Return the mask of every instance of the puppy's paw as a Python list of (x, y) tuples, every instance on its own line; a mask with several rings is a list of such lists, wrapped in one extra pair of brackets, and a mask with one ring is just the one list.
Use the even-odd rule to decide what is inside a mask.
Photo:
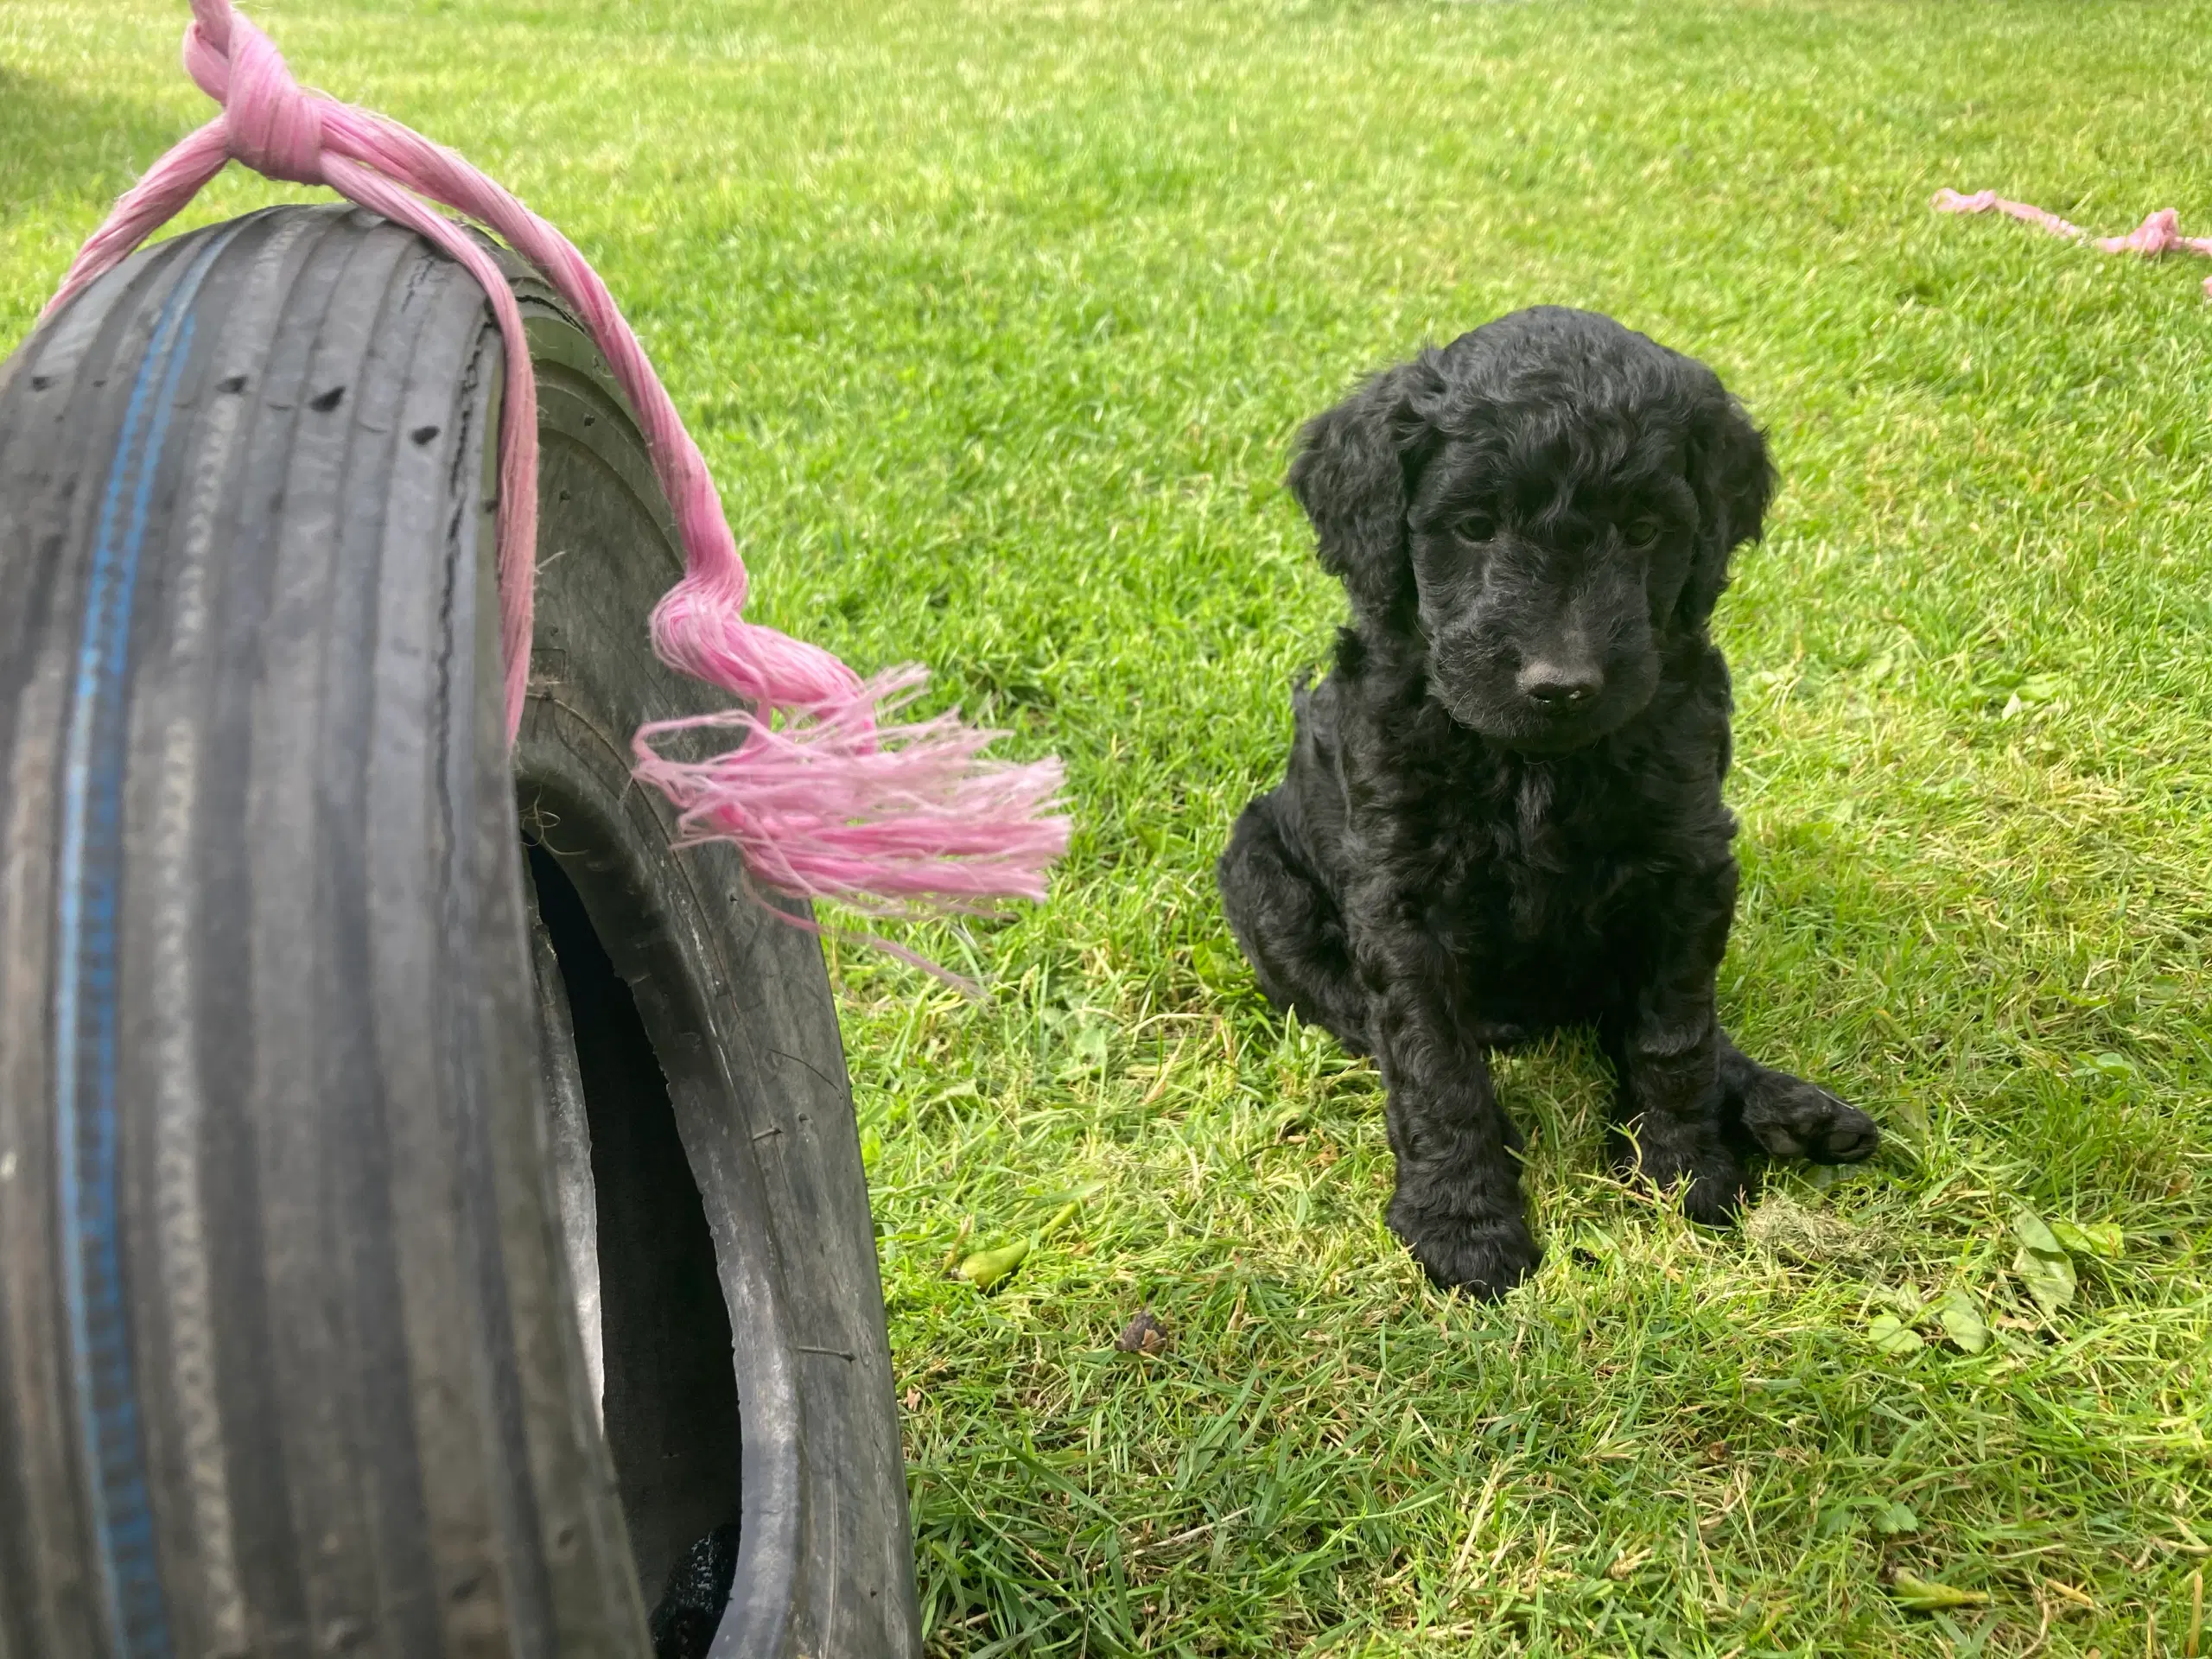
[(1725, 1150), (1718, 1150), (1700, 1160), (1694, 1171), (1683, 1199), (1685, 1212), (1696, 1224), (1714, 1227), (1733, 1226), (1747, 1199), (1747, 1176), (1741, 1164)]
[(1879, 1130), (1869, 1116), (1815, 1085), (1785, 1072), (1762, 1067), (1742, 1085), (1738, 1103), (1743, 1127), (1772, 1158), (1804, 1158), (1818, 1163), (1836, 1164), (1862, 1161), (1879, 1147)]
[(1704, 1226), (1723, 1227), (1733, 1224), (1747, 1198), (1747, 1177), (1742, 1163), (1723, 1146), (1713, 1142), (1677, 1148), (1653, 1145), (1647, 1141), (1639, 1147), (1624, 1147), (1616, 1162), (1624, 1174), (1662, 1192), (1681, 1187), (1684, 1211), (1692, 1221)]
[(1541, 1260), (1541, 1252), (1519, 1217), (1480, 1221), (1460, 1216), (1421, 1215), (1394, 1204), (1389, 1223), (1438, 1287), (1464, 1292), (1481, 1300), (1498, 1298), (1533, 1273)]

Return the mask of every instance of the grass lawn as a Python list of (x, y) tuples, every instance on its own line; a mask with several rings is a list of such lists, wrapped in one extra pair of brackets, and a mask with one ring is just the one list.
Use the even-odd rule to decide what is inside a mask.
[[(2112, 259), (2002, 223), (1932, 215), (1933, 188), (1995, 187), (2111, 232), (2167, 204), (2212, 232), (2212, 4), (1248, 3), (1244, 0), (283, 3), (257, 8), (305, 79), (454, 142), (567, 228), (625, 301), (713, 463), (757, 575), (758, 613), (874, 666), (918, 656), (938, 669), (938, 693), (1067, 758), (1080, 833), (1049, 905), (1004, 925), (915, 938), (991, 976), (980, 1005), (878, 956), (834, 953), (881, 1235), (931, 1647), (938, 1654), (2182, 1655), (2212, 1524), (2212, 1298), (2204, 1283), (2212, 1207), (2212, 264)], [(1503, 1305), (1471, 1306), (1433, 1294), (1380, 1222), (1390, 1173), (1375, 1073), (1270, 1017), (1225, 936), (1210, 868), (1237, 807), (1277, 775), (1293, 673), (1320, 658), (1341, 604), (1280, 480), (1292, 431), (1365, 370), (1532, 301), (1593, 306), (1713, 363), (1770, 431), (1785, 486), (1718, 621), (1736, 669), (1743, 900), (1721, 992), (1745, 1047), (1866, 1104), (1889, 1135), (1878, 1160), (1832, 1182), (1782, 1171), (1746, 1234), (1700, 1233), (1604, 1174), (1599, 1065), (1579, 1043), (1503, 1063), (1500, 1088), (1532, 1137), (1529, 1191), (1547, 1265)], [(10, 0), (0, 12), (0, 340), (14, 341), (114, 192), (207, 108), (175, 67), (182, 0)], [(2016, 1211), (2121, 1230), (2116, 1259), (2075, 1236), (2073, 1300), (2046, 1315), (2016, 1266)], [(1018, 1238), (1078, 1192), (1083, 1208), (993, 1297), (944, 1275), (948, 1251)], [(1987, 1598), (1933, 1613), (1898, 1599), (1897, 1570)], [(1947, 1338), (1937, 1306), (1952, 1291), (1994, 1335), (1978, 1355)], [(1114, 1335), (1144, 1305), (1170, 1332), (1156, 1357), (1116, 1353)], [(277, 194), (232, 174), (195, 217), (227, 216)]]

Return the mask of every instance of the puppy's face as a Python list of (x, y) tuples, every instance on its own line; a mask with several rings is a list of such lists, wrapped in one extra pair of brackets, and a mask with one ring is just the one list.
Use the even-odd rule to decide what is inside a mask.
[(1426, 652), (1431, 693), (1459, 722), (1504, 746), (1540, 753), (1579, 748), (1622, 725), (1648, 704), (1659, 683), (1663, 647), (1682, 630), (1701, 631), (1724, 582), (1728, 550), (1758, 533), (1771, 479), (1763, 443), (1709, 370), (1593, 314), (1544, 308), (1499, 320), (1382, 377), (1308, 427), (1291, 483), (1318, 528), (1322, 561), (1342, 577), (1367, 622), (1399, 633)]
[(1446, 438), (1420, 469), (1407, 524), (1419, 627), (1428, 645), (1431, 692), (1459, 722), (1510, 747), (1547, 752), (1578, 747), (1615, 728), (1645, 707), (1659, 683), (1659, 642), (1694, 561), (1699, 516), (1677, 445), (1637, 442), (1629, 423), (1580, 407), (1518, 411), (1526, 423), (1513, 442)]

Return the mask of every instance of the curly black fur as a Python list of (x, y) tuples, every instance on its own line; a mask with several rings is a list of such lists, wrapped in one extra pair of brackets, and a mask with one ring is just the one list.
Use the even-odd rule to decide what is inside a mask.
[(1686, 1184), (1688, 1214), (1718, 1224), (1740, 1206), (1751, 1153), (1854, 1161), (1877, 1145), (1872, 1120), (1813, 1084), (1749, 1060), (1716, 1024), (1714, 988), (1738, 882), (1720, 783), (1730, 757), (1728, 671), (1707, 630), (1733, 547), (1758, 537), (1775, 478), (1761, 437), (1711, 370), (1599, 315), (1543, 307), (1505, 316), (1381, 376), (1306, 427), (1289, 480), (1354, 608), (1326, 679), (1294, 696), (1295, 735), (1284, 783), (1245, 808), (1217, 870), (1230, 921), (1268, 996), (1379, 1061), (1398, 1179), (1389, 1220), (1437, 1283), (1495, 1295), (1530, 1273), (1540, 1256), (1522, 1217), (1515, 1129), (1495, 1098), (1485, 1052), (1564, 1027), (1593, 1027), (1617, 1077), (1617, 1152), (1655, 1184)]

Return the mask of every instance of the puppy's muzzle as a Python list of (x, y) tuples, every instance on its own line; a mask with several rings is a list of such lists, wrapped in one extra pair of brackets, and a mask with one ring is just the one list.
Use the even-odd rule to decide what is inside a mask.
[(1526, 664), (1517, 673), (1515, 684), (1519, 694), (1544, 715), (1554, 716), (1578, 714), (1595, 702), (1604, 688), (1603, 672), (1593, 664), (1537, 661)]

